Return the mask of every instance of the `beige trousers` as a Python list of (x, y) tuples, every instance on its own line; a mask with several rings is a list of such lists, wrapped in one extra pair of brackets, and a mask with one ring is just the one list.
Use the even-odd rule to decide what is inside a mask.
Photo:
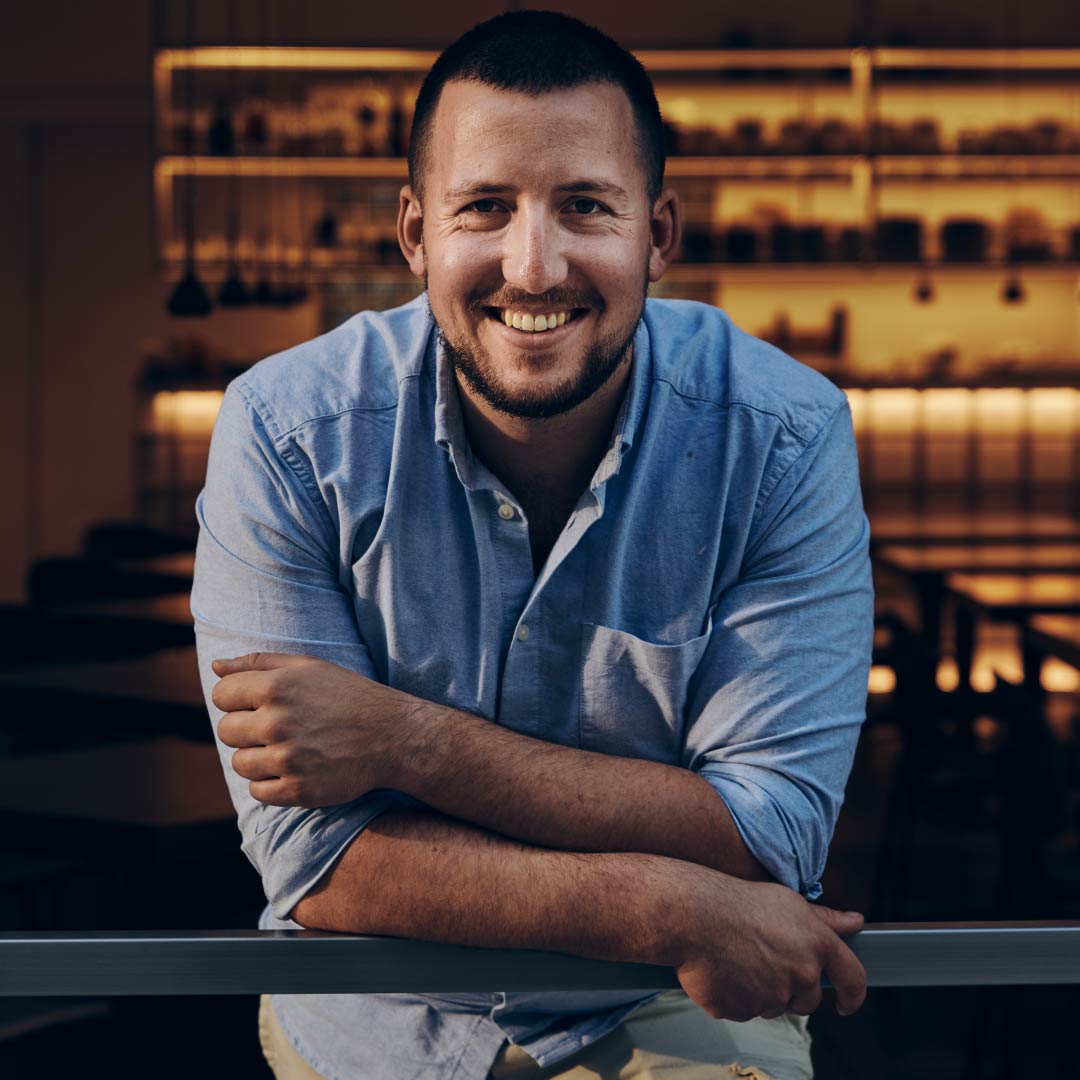
[[(542, 1070), (523, 1049), (507, 1041), (493, 1064), (487, 1080), (707, 1080), (735, 1076), (751, 1080), (811, 1080), (810, 1037), (805, 1018), (791, 1013), (773, 1020), (757, 1019), (742, 1023), (713, 1019), (681, 990), (669, 990), (629, 1015), (618, 1027), (589, 1046)], [(297, 1052), (279, 1026), (268, 995), (260, 995), (259, 1035), (263, 1053), (277, 1080), (324, 1080)]]

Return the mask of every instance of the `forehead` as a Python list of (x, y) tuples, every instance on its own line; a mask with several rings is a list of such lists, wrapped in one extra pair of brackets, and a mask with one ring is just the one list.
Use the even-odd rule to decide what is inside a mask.
[(472, 82), (452, 81), (445, 83), (433, 118), (428, 165), (429, 181), (436, 195), (481, 176), (516, 186), (525, 181), (557, 180), (584, 172), (591, 179), (612, 181), (627, 189), (644, 188), (644, 176), (635, 156), (634, 139), (626, 137), (635, 122), (629, 99), (620, 87), (599, 82), (537, 94), (503, 90)]

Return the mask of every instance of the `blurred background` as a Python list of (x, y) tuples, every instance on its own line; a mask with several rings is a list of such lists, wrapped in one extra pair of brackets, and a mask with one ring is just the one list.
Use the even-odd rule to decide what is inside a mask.
[[(672, 0), (657, 8), (597, 1), (546, 5), (590, 21), (634, 51), (652, 74), (667, 128), (669, 182), (680, 191), (686, 220), (682, 253), (653, 295), (703, 300), (837, 382), (852, 404), (874, 544), (877, 626), (866, 724), (825, 881), (825, 902), (881, 921), (1071, 919), (1080, 915), (1077, 723), (1080, 656), (1080, 9), (1064, 0), (825, 0), (811, 8), (782, 0), (723, 6)], [(7, 5), (0, 43), (0, 310), (6, 423), (0, 428), (8, 524), (0, 533), (0, 679), (5, 699), (0, 747), (0, 928), (11, 930), (253, 927), (263, 903), (260, 881), (242, 853), (197, 677), (188, 601), (195, 536), (194, 511), (217, 407), (228, 381), (257, 360), (329, 330), (360, 310), (393, 307), (418, 294), (394, 235), (415, 93), (438, 51), (472, 25), (515, 4), (379, 5), (273, 0), (110, 0)], [(815, 1062), (820, 1077), (1077, 1075), (1066, 1037), (1075, 988), (879, 991), (856, 1018), (814, 1015)], [(255, 1039), (255, 998), (0, 999), (0, 1076), (54, 1077), (96, 1053), (117, 1076), (269, 1075)], [(194, 1030), (219, 1040), (212, 1063)]]

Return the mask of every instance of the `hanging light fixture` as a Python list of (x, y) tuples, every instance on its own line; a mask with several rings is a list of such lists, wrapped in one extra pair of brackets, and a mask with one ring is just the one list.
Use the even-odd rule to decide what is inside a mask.
[[(218, 295), (218, 301), (221, 306), (230, 307), (246, 306), (250, 301), (249, 293), (239, 273), (238, 244), (239, 225), (236, 192), (236, 176), (235, 165), (229, 176), (228, 199), (228, 227), (229, 269)], [(230, 117), (237, 100), (237, 73), (235, 65), (230, 72), (231, 101), (228, 108)], [(238, 41), (234, 17), (235, 5), (230, 3), (228, 7), (228, 25), (230, 39), (234, 44)], [(234, 142), (230, 131), (230, 145)], [(234, 145), (231, 152), (235, 153)]]
[(916, 282), (913, 295), (916, 302), (923, 304), (932, 302), (936, 295), (934, 286), (927, 263), (923, 263), (921, 270)]
[(1018, 270), (1014, 266), (1008, 274), (1002, 289), (1001, 298), (1005, 304), (1020, 304), (1026, 300), (1026, 291), (1019, 276)]
[(260, 305), (269, 305), (274, 303), (274, 292), (270, 281), (269, 266), (269, 244), (266, 227), (261, 227), (258, 233), (258, 241), (257, 245), (260, 259), (257, 280), (252, 297), (254, 303)]
[[(185, 262), (184, 275), (174, 289), (167, 302), (166, 308), (169, 314), (178, 317), (206, 316), (212, 308), (210, 299), (197, 274), (195, 262), (195, 217), (194, 194), (195, 179), (193, 170), (189, 170), (185, 178), (184, 191)], [(194, 153), (194, 129), (193, 68), (189, 65), (186, 70), (187, 84), (185, 150), (189, 165), (193, 163)], [(185, 0), (185, 27), (188, 49), (194, 46), (192, 0)]]
[(218, 301), (220, 305), (228, 307), (239, 307), (248, 305), (251, 299), (239, 271), (237, 251), (237, 219), (234, 188), (235, 184), (235, 177), (230, 175), (229, 241), (230, 255), (229, 270), (218, 294)]

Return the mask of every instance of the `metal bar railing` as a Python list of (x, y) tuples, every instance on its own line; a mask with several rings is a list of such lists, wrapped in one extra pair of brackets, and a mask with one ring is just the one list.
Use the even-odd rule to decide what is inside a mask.
[[(0, 996), (293, 994), (300, 993), (462, 992), (629, 989), (656, 990), (679, 987), (674, 969), (646, 964), (599, 961), (555, 952), (479, 948), (386, 937), (359, 936), (310, 930), (220, 930), (216, 931), (64, 932), (0, 932)], [(865, 967), (870, 986), (1008, 985), (1080, 983), (1080, 921), (1063, 922), (877, 924), (847, 939)]]

